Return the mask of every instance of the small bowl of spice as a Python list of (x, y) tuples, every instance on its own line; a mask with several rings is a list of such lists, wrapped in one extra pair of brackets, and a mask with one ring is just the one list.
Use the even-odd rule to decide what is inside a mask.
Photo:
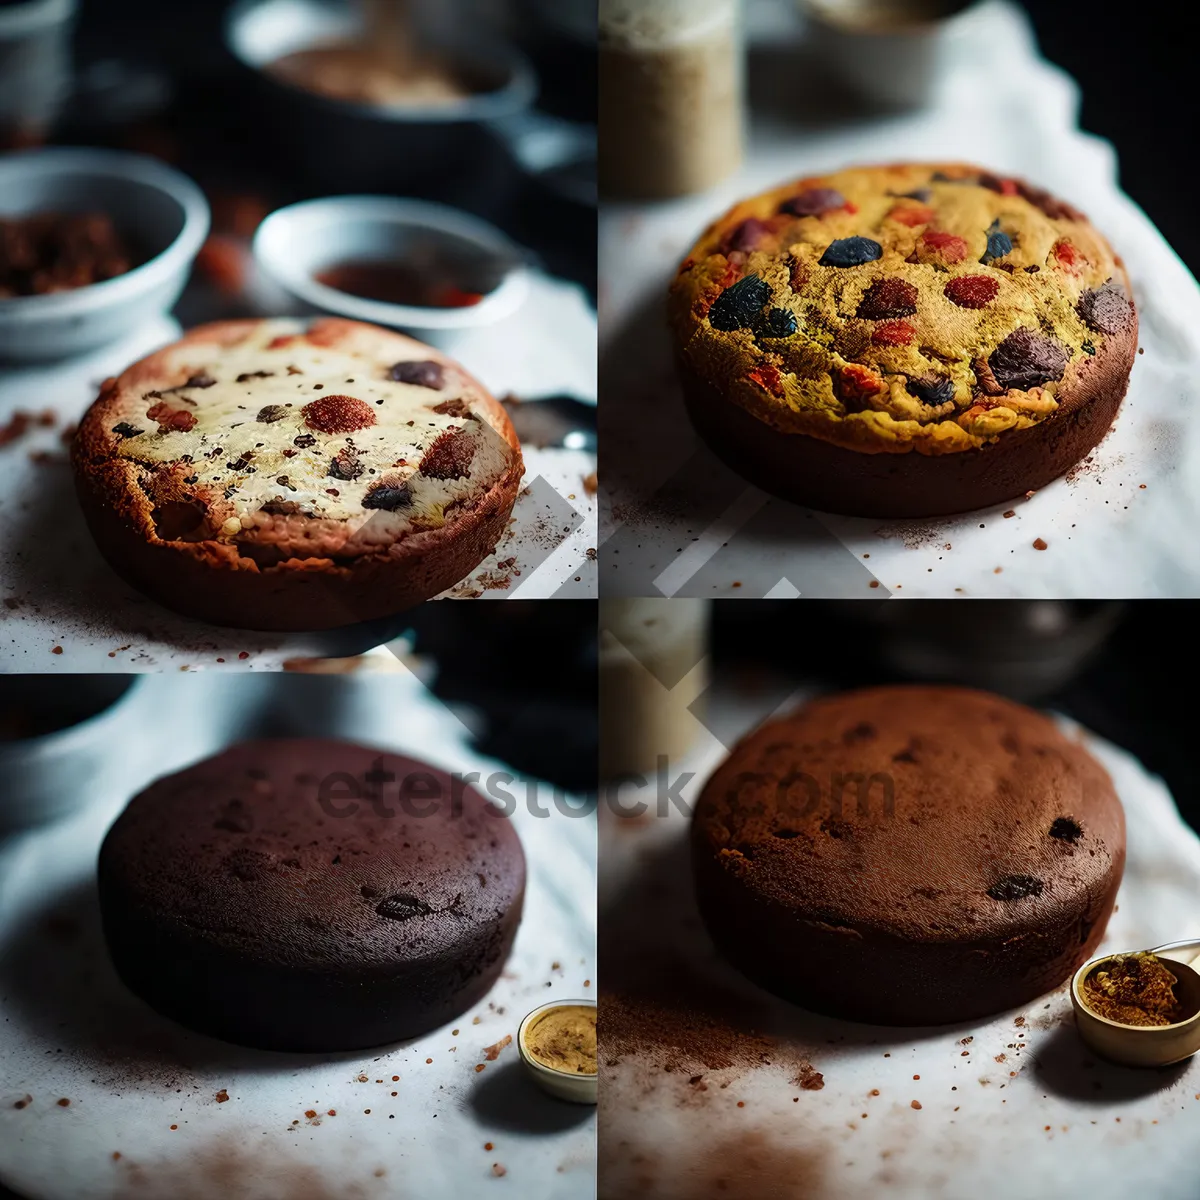
[(1185, 1059), (1200, 1050), (1200, 975), (1188, 963), (1200, 955), (1200, 942), (1182, 942), (1143, 951), (1104, 955), (1083, 965), (1072, 979), (1071, 996), (1080, 1035), (1093, 1051), (1112, 1062), (1133, 1067), (1159, 1067)]
[(502, 320), (517, 310), (529, 292), (529, 276), (525, 252), (498, 230), (472, 216), (441, 204), (374, 196), (344, 196), (301, 202), (276, 211), (261, 224), (254, 239), (254, 257), (264, 276), (306, 309), (330, 312), (353, 319), (404, 329), (433, 344), (445, 347), (464, 332)]
[(519, 1027), (517, 1041), (521, 1059), (533, 1079), (549, 1094), (573, 1103), (597, 1104), (597, 1011), (595, 1000), (564, 1000), (545, 1004), (528, 1013)]

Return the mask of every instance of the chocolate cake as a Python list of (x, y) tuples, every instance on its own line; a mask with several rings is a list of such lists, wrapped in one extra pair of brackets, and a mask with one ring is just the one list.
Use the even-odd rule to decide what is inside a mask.
[(927, 1025), (970, 1020), (1018, 1006), (1056, 987), (1093, 954), (1112, 910), (1125, 862), (1125, 816), (1111, 781), (1099, 762), (1043, 715), (991, 694), (953, 687), (889, 686), (827, 697), (761, 727), (739, 743), (703, 789), (691, 830), (697, 900), (708, 930), (725, 958), (770, 991), (824, 1014), (887, 1025)]
[(247, 742), (154, 783), (133, 799), (105, 837), (99, 860), (99, 892), (104, 931), (115, 967), (127, 986), (159, 1012), (196, 1031), (241, 1044), (277, 1050), (326, 1051), (374, 1046), (421, 1034), (462, 1014), (490, 990), (508, 956), (521, 915), (525, 873), (523, 852), (511, 823), (478, 793), (426, 764), (357, 745), (317, 739)]

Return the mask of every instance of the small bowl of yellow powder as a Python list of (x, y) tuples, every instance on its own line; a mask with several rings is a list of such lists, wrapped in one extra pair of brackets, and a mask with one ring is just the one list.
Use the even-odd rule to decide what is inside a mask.
[(1072, 978), (1071, 995), (1079, 1033), (1093, 1051), (1111, 1061), (1133, 1067), (1156, 1067), (1183, 1060), (1200, 1051), (1200, 976), (1187, 962), (1200, 947), (1179, 943), (1150, 950), (1104, 955), (1083, 965)]
[(558, 1098), (578, 1103), (597, 1104), (597, 1061), (596, 1004), (594, 1000), (562, 1000), (542, 1005), (526, 1015), (519, 1028), (517, 1037), (519, 1053), (527, 1071), (542, 1088)]

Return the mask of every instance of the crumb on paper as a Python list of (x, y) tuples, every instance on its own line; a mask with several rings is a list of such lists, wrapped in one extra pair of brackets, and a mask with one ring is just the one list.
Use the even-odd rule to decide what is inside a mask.
[(1035, 550), (1043, 551), (1048, 549), (1048, 544), (1044, 539), (1040, 538), (1035, 539), (1032, 545)]
[(495, 1061), (498, 1057), (502, 1050), (512, 1043), (512, 1035), (508, 1034), (492, 1045), (485, 1048), (484, 1056), (487, 1061)]
[(215, 1101), (218, 1103), (224, 1103), (230, 1099), (226, 1088), (221, 1088), (215, 1095)]
[(583, 485), (585, 492), (589, 495), (596, 495), (598, 488), (598, 477), (597, 472), (593, 472), (583, 478)]
[(494, 1163), (492, 1167), (493, 1174), (499, 1178), (507, 1174), (506, 1169), (501, 1163)]

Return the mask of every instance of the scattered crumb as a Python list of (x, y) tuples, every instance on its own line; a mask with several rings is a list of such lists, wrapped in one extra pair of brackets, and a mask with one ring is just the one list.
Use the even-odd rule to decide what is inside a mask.
[(481, 1063), (475, 1066), (475, 1072), (478, 1073), (484, 1071), (487, 1064)]
[(1043, 539), (1039, 537), (1032, 544), (1034, 549), (1041, 551), (1047, 550), (1048, 545)]
[(512, 1035), (506, 1035), (501, 1040), (490, 1046), (485, 1048), (485, 1057), (487, 1061), (495, 1061), (498, 1057), (502, 1050), (512, 1043)]
[(493, 1174), (498, 1177), (503, 1177), (506, 1173), (506, 1168), (502, 1165), (498, 1163), (494, 1163), (492, 1167)]
[(1007, 519), (1016, 516), (1015, 510), (1009, 510), (1003, 513), (1003, 518)]
[(228, 1090), (223, 1088), (215, 1094), (215, 1099), (217, 1103), (223, 1103), (229, 1100)]
[(68, 1098), (61, 1098), (57, 1101), (57, 1105), (64, 1108), (69, 1106), (71, 1102)]
[(53, 647), (51, 653), (58, 655), (62, 655), (64, 652), (62, 645), (57, 645)]
[(910, 1103), (910, 1107), (915, 1110), (921, 1110), (922, 1106), (920, 1102), (914, 1099)]

